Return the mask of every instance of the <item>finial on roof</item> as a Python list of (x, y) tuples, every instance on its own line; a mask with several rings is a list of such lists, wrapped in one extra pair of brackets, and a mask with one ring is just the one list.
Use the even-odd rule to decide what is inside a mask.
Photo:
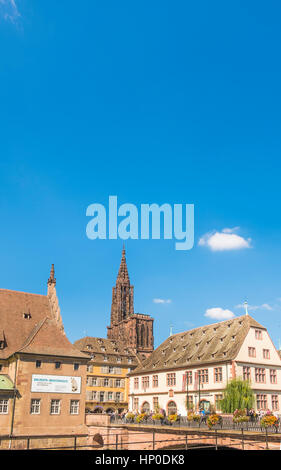
[(244, 305), (245, 310), (246, 314), (247, 316), (248, 314), (248, 304), (247, 300), (245, 300)]
[(48, 284), (52, 284), (56, 285), (56, 281), (54, 268), (54, 264), (52, 264), (50, 274), (50, 276), (48, 280)]
[(174, 335), (173, 334), (173, 325), (170, 325), (170, 336)]

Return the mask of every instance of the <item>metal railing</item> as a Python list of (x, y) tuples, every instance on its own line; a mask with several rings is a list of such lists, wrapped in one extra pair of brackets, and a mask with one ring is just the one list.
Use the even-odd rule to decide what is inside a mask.
[[(256, 450), (269, 450), (269, 441), (267, 433), (260, 437), (258, 442), (245, 436), (243, 428), (240, 433), (234, 438), (222, 434), (215, 430), (211, 434), (198, 436), (193, 436), (187, 433), (169, 438), (162, 438), (158, 435), (156, 430), (149, 432), (138, 432), (139, 436), (144, 435), (140, 440), (134, 440), (134, 436), (131, 436), (132, 440), (120, 433), (108, 435), (99, 434), (100, 443), (96, 442), (92, 443), (82, 444), (77, 444), (77, 438), (82, 436), (73, 436), (73, 443), (69, 445), (61, 445), (46, 447), (34, 447), (34, 442), (36, 439), (29, 436), (7, 437), (9, 436), (1, 437), (1, 441), (9, 438), (15, 445), (15, 441), (22, 440), (22, 445), (18, 449), (31, 451), (42, 450), (135, 450), (134, 445), (139, 450), (146, 451), (153, 450), (210, 450), (231, 449), (242, 450), (254, 448)], [(11, 450), (17, 450), (13, 445)], [(49, 436), (50, 438), (54, 438), (55, 436)], [(56, 436), (58, 438), (63, 436)], [(25, 446), (23, 444), (25, 439)]]
[[(144, 425), (153, 426), (157, 425), (166, 426), (177, 428), (184, 427), (199, 429), (209, 429), (207, 423), (207, 418), (202, 418), (198, 421), (193, 421), (188, 420), (186, 416), (181, 416), (176, 422), (170, 422), (167, 417), (162, 420), (154, 420), (150, 417), (149, 417), (139, 422), (135, 419), (126, 419), (126, 417), (121, 418), (121, 417), (114, 415), (110, 416), (110, 424), (129, 424)], [(265, 428), (260, 425), (260, 420), (250, 420), (246, 422), (238, 423), (233, 422), (232, 417), (226, 417), (222, 416), (221, 422), (213, 426), (212, 429), (231, 430), (240, 431), (240, 430), (265, 433)], [(267, 430), (270, 433), (281, 433), (281, 424), (279, 421), (277, 426), (268, 427)]]

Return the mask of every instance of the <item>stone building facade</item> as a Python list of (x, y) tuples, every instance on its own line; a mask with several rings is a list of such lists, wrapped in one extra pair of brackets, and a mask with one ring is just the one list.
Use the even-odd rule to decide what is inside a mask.
[[(72, 443), (74, 433), (86, 441), (87, 429), (84, 423), (85, 397), (86, 378), (88, 357), (79, 351), (70, 343), (65, 334), (56, 293), (56, 281), (54, 275), (54, 267), (52, 266), (47, 295), (41, 295), (3, 289), (0, 290), (0, 433), (2, 446), (7, 442), (12, 449), (16, 441), (11, 439), (6, 442), (4, 437), (13, 438), (20, 436), (28, 436), (35, 439), (37, 447), (41, 445), (48, 447), (53, 439), (64, 435), (64, 445), (67, 445), (67, 436)], [(48, 440), (45, 435), (54, 436)]]
[(187, 413), (187, 403), (196, 410), (203, 407), (207, 410), (212, 407), (220, 412), (220, 402), (227, 384), (232, 378), (239, 377), (250, 382), (255, 398), (255, 409), (260, 410), (271, 410), (280, 414), (281, 394), (281, 359), (265, 327), (260, 324), (247, 314), (233, 319), (201, 327), (171, 336), (158, 347), (143, 364), (130, 373), (130, 409), (136, 411), (153, 411), (159, 408), (164, 409), (167, 414), (179, 413), (183, 415)]

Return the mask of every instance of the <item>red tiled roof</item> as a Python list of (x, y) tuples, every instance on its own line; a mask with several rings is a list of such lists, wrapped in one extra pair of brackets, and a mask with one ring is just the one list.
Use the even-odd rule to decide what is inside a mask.
[[(16, 291), (0, 289), (0, 330), (3, 334), (5, 339), (5, 345), (4, 349), (0, 349), (0, 359), (5, 359), (9, 357), (13, 354), (20, 351), (26, 353), (55, 355), (82, 358), (87, 356), (78, 351), (73, 346), (58, 326), (53, 316), (47, 296)], [(30, 314), (30, 318), (24, 318), (24, 314)]]

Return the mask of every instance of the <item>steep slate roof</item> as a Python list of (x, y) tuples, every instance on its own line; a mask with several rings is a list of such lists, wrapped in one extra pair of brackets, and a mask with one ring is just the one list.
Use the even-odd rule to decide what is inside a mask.
[(94, 354), (94, 362), (100, 362), (104, 363), (104, 355), (108, 356), (108, 361), (105, 363), (117, 363), (117, 357), (123, 358), (122, 363), (118, 363), (120, 365), (124, 365), (126, 361), (130, 358), (132, 359), (132, 362), (127, 364), (130, 367), (142, 364), (140, 360), (133, 350), (124, 343), (118, 340), (93, 337), (88, 336), (74, 342), (74, 346), (81, 351), (85, 352), (89, 355)]
[(234, 360), (239, 351), (248, 332), (251, 327), (267, 330), (249, 315), (244, 315), (233, 319), (201, 327), (173, 335), (167, 339), (145, 360), (141, 366), (134, 370), (131, 374), (151, 372), (158, 370), (178, 368), (184, 368), (192, 366), (216, 362)]
[[(85, 358), (85, 355), (77, 351), (59, 328), (52, 314), (49, 301), (47, 296), (16, 291), (0, 289), (0, 329), (5, 339), (5, 345), (4, 349), (0, 349), (0, 359), (6, 359), (17, 352), (57, 355), (70, 357)], [(24, 318), (24, 313), (30, 314), (31, 318)]]

